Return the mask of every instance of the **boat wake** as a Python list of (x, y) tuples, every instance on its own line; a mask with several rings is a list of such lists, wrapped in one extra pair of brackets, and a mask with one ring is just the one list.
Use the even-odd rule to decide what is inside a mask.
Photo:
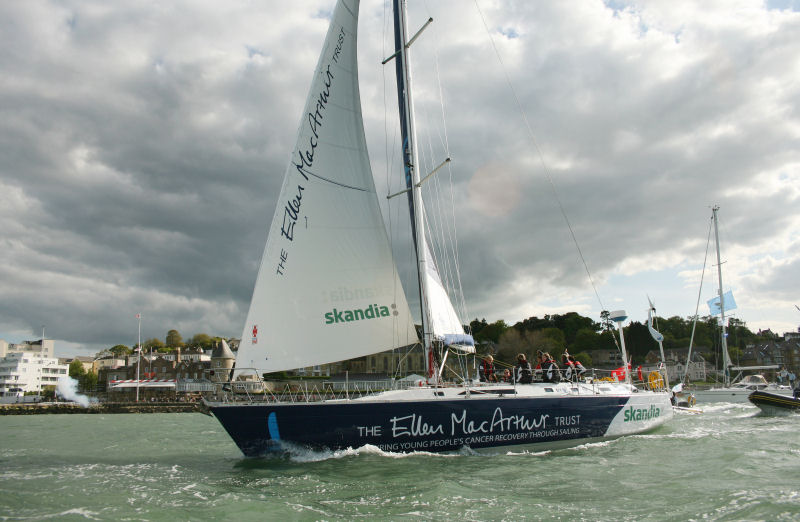
[(736, 411), (739, 411), (743, 413), (752, 414), (755, 407), (748, 403), (720, 402), (704, 404), (702, 408), (704, 412), (713, 413), (721, 412), (724, 413), (729, 414)]
[(342, 450), (317, 450), (298, 445), (291, 444), (284, 441), (283, 446), (284, 452), (281, 456), (292, 462), (299, 463), (306, 463), (317, 462), (363, 456), (373, 456), (396, 459), (410, 458), (421, 456), (443, 458), (448, 458), (457, 457), (463, 455), (461, 452), (457, 453), (436, 453), (425, 451), (403, 452), (397, 452), (385, 451), (373, 445), (368, 444), (358, 448), (354, 448), (350, 447)]

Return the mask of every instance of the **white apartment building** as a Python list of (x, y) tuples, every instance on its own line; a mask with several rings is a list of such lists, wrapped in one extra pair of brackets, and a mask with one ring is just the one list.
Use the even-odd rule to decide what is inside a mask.
[(54, 340), (50, 339), (44, 339), (36, 341), (24, 341), (18, 344), (10, 343), (0, 339), (0, 358), (1, 358), (13, 353), (19, 353), (30, 352), (38, 354), (42, 357), (54, 358)]
[(13, 397), (21, 397), (27, 392), (40, 393), (45, 386), (55, 386), (59, 378), (68, 376), (68, 365), (59, 363), (58, 358), (41, 356), (41, 352), (21, 352), (13, 351), (0, 358), (0, 397), (4, 398)]

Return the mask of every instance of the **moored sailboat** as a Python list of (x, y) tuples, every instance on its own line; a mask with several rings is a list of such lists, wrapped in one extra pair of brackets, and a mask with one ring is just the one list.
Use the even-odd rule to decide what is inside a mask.
[(396, 268), (381, 215), (366, 148), (359, 96), (356, 54), (358, 0), (339, 0), (321, 53), (267, 241), (236, 361), (236, 379), (250, 371), (256, 375), (344, 360), (421, 342), (426, 354), (428, 385), (316, 402), (220, 401), (205, 403), (246, 456), (256, 456), (293, 445), (333, 449), (371, 445), (390, 451), (438, 451), (518, 445), (548, 447), (598, 440), (646, 431), (662, 424), (672, 416), (669, 392), (636, 390), (627, 371), (626, 382), (494, 383), (477, 385), (467, 378), (448, 386), (441, 378), (448, 354), (475, 353), (472, 337), (466, 333), (445, 289), (425, 236), (426, 222), (420, 187), (432, 173), (421, 179), (416, 149), (410, 71), (408, 63), (410, 40), (406, 26), (405, 1), (394, 0), (395, 52), (388, 60), (395, 59), (405, 175), (419, 284), (422, 336), (418, 335)]
[(695, 397), (702, 402), (747, 402), (749, 395), (757, 390), (767, 391), (783, 395), (791, 395), (791, 388), (778, 386), (770, 383), (761, 375), (746, 375), (735, 383), (731, 373), (736, 371), (769, 370), (778, 370), (778, 365), (746, 366), (733, 366), (728, 350), (725, 317), (725, 312), (736, 308), (732, 292), (723, 292), (722, 271), (718, 225), (718, 206), (713, 206), (712, 211), (712, 218), (715, 236), (718, 278), (718, 297), (708, 301), (714, 315), (720, 314), (720, 342), (722, 354), (722, 386), (717, 386), (707, 389), (694, 391)]

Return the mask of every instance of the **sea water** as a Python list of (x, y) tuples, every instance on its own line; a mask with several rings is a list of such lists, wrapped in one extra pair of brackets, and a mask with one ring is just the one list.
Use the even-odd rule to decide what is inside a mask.
[(395, 454), (368, 447), (336, 452), (295, 451), (291, 456), (245, 459), (215, 419), (196, 413), (168, 414), (0, 416), (0, 519), (7, 520), (286, 520), (717, 520), (800, 520), (800, 415), (767, 418), (749, 404), (706, 404), (701, 415), (678, 414), (671, 422), (651, 433), (550, 452), (535, 452), (498, 449), (492, 454), (475, 454), (468, 450), (446, 455), (427, 453)]

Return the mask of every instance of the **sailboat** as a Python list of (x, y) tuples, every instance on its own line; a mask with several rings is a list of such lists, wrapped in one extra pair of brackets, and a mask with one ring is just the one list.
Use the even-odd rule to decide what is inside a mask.
[(719, 207), (715, 205), (712, 209), (712, 218), (715, 235), (718, 282), (718, 297), (709, 301), (713, 316), (719, 314), (721, 326), (720, 337), (723, 362), (722, 372), (724, 385), (704, 390), (697, 390), (693, 393), (699, 402), (747, 402), (749, 395), (755, 391), (766, 391), (790, 396), (792, 391), (788, 386), (782, 388), (776, 384), (770, 383), (761, 374), (754, 374), (746, 375), (736, 382), (732, 382), (732, 373), (737, 371), (766, 370), (778, 370), (778, 365), (744, 366), (734, 366), (730, 358), (727, 345), (727, 338), (725, 318), (725, 312), (736, 308), (732, 292), (723, 292), (722, 269), (718, 228), (718, 213)]
[(340, 449), (372, 445), (386, 451), (447, 451), (525, 445), (542, 448), (601, 440), (646, 431), (661, 425), (673, 416), (668, 392), (638, 391), (626, 375), (626, 382), (478, 383), (467, 377), (456, 383), (444, 383), (443, 371), (448, 353), (467, 354), (475, 352), (473, 337), (466, 333), (444, 286), (427, 240), (421, 185), (433, 172), (421, 177), (417, 155), (408, 49), (420, 32), (408, 39), (405, 0), (393, 0), (395, 53), (385, 61), (395, 60), (405, 179), (418, 276), (422, 330), (419, 335), (393, 259), (372, 176), (361, 114), (356, 57), (358, 0), (339, 0), (334, 10), (303, 113), (296, 141), (268, 236), (229, 387), (243, 384), (247, 371), (256, 375), (340, 361), (418, 343), (425, 349), (428, 375), (425, 385), (313, 402), (283, 402), (276, 400), (208, 400), (204, 402), (246, 456), (256, 456), (300, 446), (315, 449)]

